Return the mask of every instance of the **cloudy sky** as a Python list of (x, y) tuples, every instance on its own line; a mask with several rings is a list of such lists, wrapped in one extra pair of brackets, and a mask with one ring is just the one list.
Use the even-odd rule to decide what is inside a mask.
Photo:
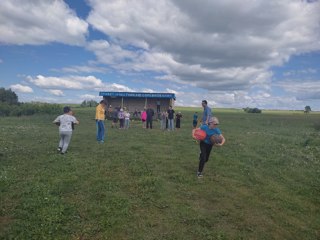
[(196, 0), (106, 0), (0, 0), (0, 87), (10, 88), (17, 93), (20, 101), (39, 101), (61, 103), (80, 103), (86, 99), (100, 100), (99, 91), (156, 92), (166, 92), (175, 93), (177, 98), (176, 105), (183, 106), (200, 106), (202, 99), (207, 99), (211, 107), (224, 107), (231, 108), (256, 107), (264, 109), (303, 109), (308, 105), (314, 110), (320, 110), (320, 1), (314, 0)]

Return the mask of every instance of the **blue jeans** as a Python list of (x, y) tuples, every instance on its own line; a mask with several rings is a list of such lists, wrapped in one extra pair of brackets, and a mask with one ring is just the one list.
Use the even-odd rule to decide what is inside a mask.
[(129, 128), (130, 124), (130, 119), (125, 119), (124, 128), (127, 129)]
[(168, 129), (170, 130), (174, 130), (174, 119), (168, 119)]
[(97, 141), (104, 141), (105, 130), (104, 121), (102, 120), (96, 120), (96, 124), (97, 132), (96, 137)]

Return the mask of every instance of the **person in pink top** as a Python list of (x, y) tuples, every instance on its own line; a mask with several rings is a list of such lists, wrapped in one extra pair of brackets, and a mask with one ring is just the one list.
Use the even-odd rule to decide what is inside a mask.
[(146, 128), (146, 122), (147, 116), (146, 109), (145, 107), (141, 114), (142, 126), (144, 128)]

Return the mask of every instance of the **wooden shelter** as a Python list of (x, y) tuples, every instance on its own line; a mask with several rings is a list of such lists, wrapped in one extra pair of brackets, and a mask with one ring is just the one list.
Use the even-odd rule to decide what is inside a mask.
[(129, 111), (133, 112), (137, 110), (140, 112), (146, 107), (151, 106), (155, 112), (163, 111), (168, 109), (170, 105), (174, 107), (175, 94), (171, 93), (154, 93), (132, 92), (100, 92), (99, 95), (103, 97), (103, 99), (107, 101), (108, 108), (111, 104), (112, 108), (118, 107), (125, 108)]

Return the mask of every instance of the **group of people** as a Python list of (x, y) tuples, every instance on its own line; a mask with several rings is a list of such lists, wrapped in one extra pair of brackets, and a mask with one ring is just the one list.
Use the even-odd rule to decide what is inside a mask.
[[(118, 121), (119, 119), (119, 129), (129, 129), (130, 125), (130, 117), (131, 115), (129, 111), (126, 110), (128, 109), (124, 109), (120, 107), (119, 108), (115, 108), (112, 113), (112, 128), (116, 127)], [(111, 107), (110, 105), (109, 109)]]
[[(205, 164), (208, 160), (213, 146), (221, 146), (225, 143), (225, 139), (218, 127), (219, 121), (217, 117), (213, 117), (213, 113), (206, 100), (202, 101), (203, 112), (200, 129), (206, 132), (206, 138), (199, 143), (200, 147), (199, 163), (198, 168), (197, 175), (199, 178), (203, 177), (203, 171)], [(59, 126), (59, 133), (60, 139), (57, 150), (61, 154), (65, 154), (70, 143), (75, 124), (79, 124), (79, 121), (72, 115), (74, 115), (70, 107), (67, 106), (63, 108), (63, 114), (57, 117), (53, 122), (55, 124)], [(95, 118), (97, 131), (96, 132), (96, 140), (100, 143), (104, 143), (105, 139), (105, 115), (107, 103), (102, 99), (98, 105), (97, 104)], [(174, 119), (176, 119), (176, 128), (179, 129), (182, 116), (181, 111), (176, 114), (171, 105), (169, 109), (160, 113), (161, 129), (163, 130), (167, 129), (173, 131), (174, 129)], [(120, 128), (129, 128), (130, 120), (130, 113), (121, 109), (112, 111), (113, 115), (113, 127), (119, 118), (120, 123)], [(148, 128), (152, 129), (152, 124), (154, 113), (154, 111), (149, 104), (141, 113), (141, 120), (144, 128)], [(196, 111), (193, 117), (193, 128), (195, 129), (198, 124), (198, 115)], [(214, 135), (220, 136), (221, 141), (218, 143), (212, 142), (211, 137)], [(111, 106), (109, 106), (109, 111)]]
[[(163, 112), (158, 111), (159, 109), (157, 108), (157, 114), (160, 121), (160, 129), (163, 130), (173, 131), (176, 127), (176, 129), (180, 129), (182, 116), (181, 112), (178, 112), (175, 116), (175, 112), (172, 107), (170, 105), (168, 110), (161, 111)], [(152, 123), (154, 115), (154, 111), (151, 107), (150, 104), (146, 110), (146, 108), (142, 111), (141, 115), (141, 119), (143, 126), (143, 128), (148, 128), (152, 129)], [(176, 120), (175, 128), (174, 126), (174, 120)]]

